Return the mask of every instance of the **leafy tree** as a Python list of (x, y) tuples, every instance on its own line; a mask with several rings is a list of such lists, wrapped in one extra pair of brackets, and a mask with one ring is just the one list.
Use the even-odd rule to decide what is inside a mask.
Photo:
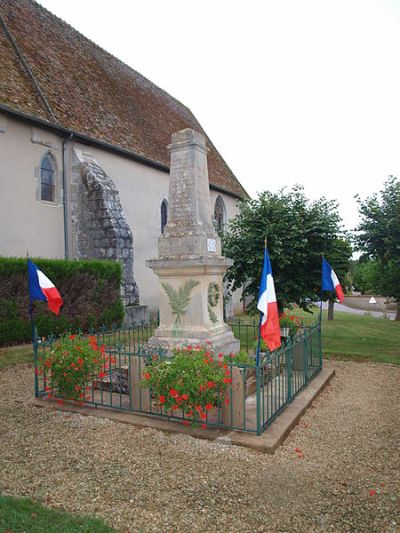
[(364, 259), (371, 258), (376, 260), (379, 274), (376, 279), (377, 288), (382, 295), (395, 298), (397, 305), (396, 320), (400, 320), (400, 180), (391, 175), (384, 185), (384, 189), (378, 193), (362, 201), (358, 196), (359, 210), (362, 219), (357, 229), (356, 243)]
[(377, 280), (379, 272), (379, 266), (376, 260), (371, 260), (359, 260), (352, 262), (351, 269), (351, 274), (352, 284), (355, 290), (365, 294), (371, 294), (380, 292), (377, 287)]
[(245, 295), (253, 296), (253, 306), (255, 306), (258, 294), (263, 258), (264, 238), (268, 238), (268, 249), (271, 260), (279, 308), (281, 310), (294, 302), (304, 309), (308, 309), (311, 303), (319, 299), (321, 283), (321, 256), (324, 252), (326, 257), (336, 267), (336, 258), (342, 254), (345, 247), (347, 261), (352, 252), (350, 247), (341, 237), (341, 221), (337, 208), (337, 203), (323, 198), (311, 203), (306, 197), (300, 185), (288, 192), (283, 189), (276, 193), (266, 192), (261, 193), (258, 198), (245, 200), (240, 205), (240, 212), (230, 223), (228, 230), (223, 239), (224, 255), (233, 259), (233, 265), (225, 275), (231, 289), (243, 287)]

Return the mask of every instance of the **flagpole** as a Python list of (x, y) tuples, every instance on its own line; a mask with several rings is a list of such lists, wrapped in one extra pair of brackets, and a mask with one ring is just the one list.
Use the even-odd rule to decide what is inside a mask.
[[(322, 307), (323, 291), (322, 284), (323, 286), (322, 279), (322, 272), (321, 274), (321, 281), (320, 298), (320, 307), (319, 320), (320, 326), (321, 328), (322, 320)], [(323, 251), (321, 255), (322, 257), (322, 264), (324, 260), (324, 253)]]
[(33, 309), (33, 302), (31, 292), (29, 285), (29, 265), (28, 267), (29, 255), (27, 251), (27, 265), (28, 277), (29, 299), (29, 312), (31, 323), (31, 340), (33, 349), (34, 361), (34, 367), (35, 371), (34, 376), (34, 381), (35, 397), (39, 397), (39, 382), (37, 373), (38, 365), (38, 360), (37, 329), (35, 323)]
[[(261, 331), (261, 326), (263, 313), (260, 311), (259, 321), (258, 328), (258, 338), (256, 356), (256, 364), (257, 368), (259, 366), (260, 358), (260, 351)], [(267, 248), (267, 235), (264, 240), (264, 257), (263, 262), (265, 259), (265, 251)]]

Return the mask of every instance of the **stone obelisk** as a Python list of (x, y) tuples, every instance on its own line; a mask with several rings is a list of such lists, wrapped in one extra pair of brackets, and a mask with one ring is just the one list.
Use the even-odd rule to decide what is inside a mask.
[(210, 340), (215, 350), (223, 353), (238, 352), (239, 343), (223, 320), (223, 275), (233, 261), (221, 256), (221, 243), (212, 224), (212, 219), (207, 166), (207, 149), (204, 136), (191, 129), (186, 129), (173, 134), (169, 148), (171, 155), (169, 194), (168, 221), (163, 233), (159, 239), (159, 258), (147, 261), (147, 265), (160, 277), (160, 324), (151, 341), (154, 344), (166, 346), (170, 349), (175, 345), (184, 343), (203, 344), (206, 340)]

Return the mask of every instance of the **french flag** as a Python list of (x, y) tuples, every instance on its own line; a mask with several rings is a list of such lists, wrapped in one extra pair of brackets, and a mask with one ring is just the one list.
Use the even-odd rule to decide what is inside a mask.
[(278, 310), (270, 260), (267, 250), (265, 247), (264, 256), (264, 262), (259, 292), (257, 307), (262, 315), (261, 317), (260, 334), (270, 351), (277, 349), (281, 344), (279, 319)]
[(335, 291), (340, 303), (343, 303), (344, 299), (344, 295), (343, 291), (336, 274), (324, 257), (322, 259), (322, 290), (331, 291)]
[(47, 301), (49, 309), (57, 315), (59, 316), (60, 308), (63, 304), (63, 301), (57, 289), (54, 285), (36, 265), (28, 258), (28, 269), (29, 285), (30, 301), (38, 300)]

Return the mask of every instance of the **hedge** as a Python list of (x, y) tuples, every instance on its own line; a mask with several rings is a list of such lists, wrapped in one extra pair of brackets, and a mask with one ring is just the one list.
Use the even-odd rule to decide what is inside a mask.
[[(59, 317), (47, 309), (47, 302), (34, 302), (34, 315), (39, 335), (46, 336), (51, 333), (58, 334), (79, 329), (86, 330), (92, 327), (97, 328), (103, 325), (119, 324), (123, 321), (124, 311), (120, 291), (122, 272), (121, 266), (117, 261), (94, 260), (56, 260), (37, 258), (31, 259), (57, 287), (64, 301)], [(0, 345), (14, 344), (31, 341), (31, 325), (29, 313), (29, 299), (27, 265), (26, 259), (0, 257)]]

